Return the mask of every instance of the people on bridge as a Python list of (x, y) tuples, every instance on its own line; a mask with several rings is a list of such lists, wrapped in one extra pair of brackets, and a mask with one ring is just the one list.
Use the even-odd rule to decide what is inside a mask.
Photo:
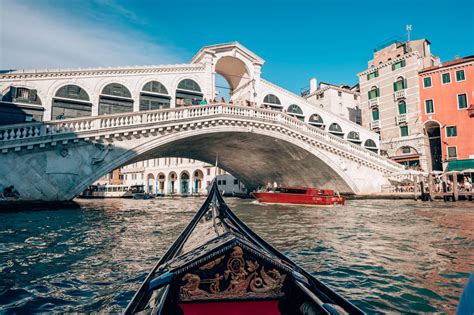
[(203, 99), (202, 99), (200, 103), (201, 105), (205, 105), (208, 104), (207, 99), (205, 98)]
[(192, 101), (192, 105), (199, 105), (200, 103), (198, 99), (197, 98), (193, 98)]
[(221, 101), (219, 102), (224, 103), (226, 103), (225, 99), (223, 98), (225, 97), (221, 97)]

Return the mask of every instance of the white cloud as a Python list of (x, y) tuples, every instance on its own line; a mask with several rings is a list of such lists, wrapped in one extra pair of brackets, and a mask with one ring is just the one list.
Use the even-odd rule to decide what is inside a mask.
[[(143, 34), (128, 30), (124, 30), (99, 23), (78, 12), (77, 16), (66, 15), (59, 10), (44, 10), (13, 1), (0, 0), (0, 69), (28, 69), (84, 67), (165, 64), (186, 62), (183, 51), (168, 45), (162, 45), (154, 43)], [(124, 14), (124, 8), (118, 7), (119, 13)], [(114, 2), (106, 1), (109, 6)]]

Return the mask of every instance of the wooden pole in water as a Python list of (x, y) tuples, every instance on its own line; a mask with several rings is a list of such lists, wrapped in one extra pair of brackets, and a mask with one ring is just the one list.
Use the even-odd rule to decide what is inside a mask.
[(457, 173), (453, 173), (453, 182), (452, 180), (453, 186), (453, 201), (457, 201), (458, 199), (458, 184)]
[(414, 185), (414, 199), (416, 202), (417, 198), (417, 192), (416, 194), (417, 188), (417, 183), (418, 175), (414, 175), (414, 181), (413, 179)]

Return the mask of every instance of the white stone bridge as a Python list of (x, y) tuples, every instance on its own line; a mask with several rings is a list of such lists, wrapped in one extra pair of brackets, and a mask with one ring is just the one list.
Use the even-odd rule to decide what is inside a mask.
[(269, 181), (289, 185), (321, 186), (348, 193), (363, 194), (381, 192), (381, 185), (387, 184), (387, 175), (401, 170), (402, 166), (362, 147), (303, 122), (282, 112), (224, 104), (213, 104), (140, 112), (4, 126), (0, 128), (0, 187), (14, 186), (20, 194), (20, 199), (27, 201), (60, 201), (72, 199), (101, 176), (120, 166), (146, 159), (160, 157), (179, 157), (195, 159), (213, 164), (217, 154), (219, 158), (219, 166), (238, 178), (251, 189)]

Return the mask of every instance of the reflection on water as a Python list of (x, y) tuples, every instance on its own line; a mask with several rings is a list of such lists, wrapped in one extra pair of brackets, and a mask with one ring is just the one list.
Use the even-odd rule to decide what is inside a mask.
[[(228, 203), (241, 219), (264, 238), (318, 278), (368, 312), (383, 311), (453, 312), (465, 282), (474, 268), (474, 203), (462, 202), (457, 203), (372, 200), (349, 201), (345, 207), (323, 208), (292, 206), (260, 205), (251, 200), (227, 199)], [(185, 198), (156, 200), (80, 200), (81, 209), (0, 213), (0, 310), (20, 313), (28, 311), (74, 311), (87, 312), (99, 310), (106, 312), (122, 310), (160, 256), (176, 238), (205, 199)]]

